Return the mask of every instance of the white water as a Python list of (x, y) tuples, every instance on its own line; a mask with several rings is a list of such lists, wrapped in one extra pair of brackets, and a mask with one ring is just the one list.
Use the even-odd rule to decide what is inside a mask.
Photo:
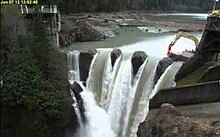
[[(145, 120), (149, 110), (149, 101), (160, 89), (175, 86), (174, 77), (177, 71), (183, 63), (180, 62), (173, 64), (167, 68), (158, 81), (156, 85), (154, 85), (154, 80), (156, 69), (158, 59), (151, 58), (153, 56), (161, 58), (166, 56), (168, 46), (175, 36), (175, 34), (167, 34), (154, 35), (158, 37), (148, 37), (152, 35), (146, 35), (146, 37), (139, 38), (133, 43), (129, 45), (121, 44), (116, 40), (100, 42), (94, 42), (86, 44), (80, 43), (81, 45), (77, 48), (81, 48), (96, 45), (95, 47), (109, 47), (108, 44), (112, 47), (121, 45), (122, 55), (117, 59), (114, 66), (112, 68), (111, 64), (110, 51), (113, 49), (99, 49), (97, 54), (95, 55), (91, 64), (89, 75), (87, 82), (87, 87), (81, 94), (84, 101), (85, 114), (88, 121), (79, 131), (79, 137), (136, 137), (137, 130), (139, 123)], [(132, 71), (131, 58), (130, 60), (131, 53), (127, 53), (135, 51), (144, 51), (147, 55), (151, 55), (145, 62), (138, 71), (138, 75), (134, 76), (132, 75)], [(185, 38), (181, 38), (171, 50), (176, 53), (184, 51), (185, 49), (190, 50), (195, 49), (194, 42)], [(188, 16), (194, 18), (205, 20), (208, 14), (169, 14), (167, 15), (182, 17)], [(75, 68), (70, 70), (74, 70), (70, 75), (75, 78)], [(168, 16), (165, 14), (160, 14), (159, 16)], [(100, 43), (104, 45), (96, 46)], [(138, 28), (142, 30), (146, 28)], [(77, 43), (73, 46), (77, 47)], [(197, 37), (202, 36), (197, 34)]]
[[(116, 61), (115, 65), (112, 68), (109, 53), (105, 49), (99, 50), (99, 52), (105, 50), (106, 53), (101, 56), (97, 54), (95, 55), (90, 67), (89, 77), (87, 80), (87, 88), (81, 94), (84, 101), (85, 113), (88, 122), (79, 129), (79, 135), (75, 137), (135, 137), (139, 123), (145, 120), (148, 113), (149, 100), (162, 88), (170, 87), (175, 85), (173, 80), (177, 70), (178, 70), (182, 63), (176, 63), (170, 66), (159, 79), (156, 85), (154, 85), (154, 79), (158, 60), (151, 57), (154, 56), (160, 58), (166, 57), (168, 46), (175, 36), (175, 34), (168, 33), (154, 34), (150, 34), (159, 31), (156, 29), (154, 30), (150, 28), (148, 33), (145, 32), (146, 28), (138, 28), (144, 30), (144, 35), (136, 32), (125, 37), (120, 37), (126, 34), (100, 42), (73, 43), (73, 49), (86, 49), (102, 47), (119, 47), (122, 51), (122, 55)], [(133, 52), (135, 51), (144, 51), (147, 55), (151, 55), (140, 69), (135, 77), (131, 74), (132, 70), (130, 60), (130, 54), (125, 56), (124, 54), (128, 52)], [(174, 19), (206, 20), (208, 14), (191, 14), (161, 14), (155, 15), (164, 18), (165, 15), (169, 19), (176, 18)], [(191, 50), (195, 49), (194, 42), (185, 38), (181, 38), (172, 49), (172, 52), (181, 52), (186, 49)], [(80, 73), (75, 73), (77, 69), (70, 69), (70, 77), (70, 81), (74, 81), (75, 77)], [(161, 32), (167, 31), (164, 27)], [(79, 114), (77, 110), (77, 105), (75, 105), (76, 112)], [(202, 36), (197, 34), (197, 38)], [(129, 41), (125, 38), (133, 39)], [(75, 64), (71, 64), (73, 67)], [(107, 49), (108, 51), (112, 49)]]
[(115, 134), (118, 135), (121, 130), (121, 127), (123, 123), (122, 118), (124, 113), (125, 116), (126, 112), (126, 108), (123, 107), (125, 107), (128, 96), (129, 91), (131, 91), (132, 85), (131, 87), (132, 74), (132, 70), (131, 63), (130, 59), (126, 59), (128, 60), (122, 61), (121, 66), (117, 75), (113, 91), (112, 92), (111, 100), (109, 104), (108, 113), (109, 117), (110, 115), (111, 126)]
[[(148, 113), (149, 100), (161, 89), (174, 86), (175, 84), (173, 81), (176, 73), (182, 64), (181, 62), (176, 63), (168, 67), (167, 69), (160, 78), (154, 87), (154, 79), (158, 60), (150, 56), (145, 61), (139, 69), (137, 74), (134, 77), (132, 68), (131, 57), (132, 53), (129, 52), (132, 50), (138, 50), (145, 51), (148, 55), (149, 49), (148, 45), (145, 50), (144, 46), (138, 47), (140, 43), (138, 43), (132, 46), (122, 47), (121, 46), (122, 54), (116, 61), (113, 67), (112, 67), (110, 55), (111, 49), (103, 50), (98, 50), (98, 53), (94, 57), (90, 66), (90, 70), (88, 79), (86, 84), (87, 86), (81, 94), (84, 101), (85, 113), (88, 122), (80, 128), (79, 132), (80, 136), (78, 137), (136, 137), (136, 133), (138, 128), (139, 123), (143, 121), (146, 117)], [(159, 42), (152, 41), (152, 48), (155, 47), (152, 51), (158, 54), (159, 51), (157, 46), (161, 44), (160, 40)], [(190, 41), (179, 40), (184, 44)], [(161, 40), (167, 40), (167, 37), (163, 37), (165, 38)], [(77, 69), (77, 66), (73, 67)], [(165, 50), (166, 53), (166, 49), (161, 49)]]
[(113, 67), (112, 67), (110, 58), (110, 54), (109, 52), (108, 58), (105, 64), (103, 75), (102, 82), (102, 88), (100, 104), (102, 106), (104, 106), (108, 97), (108, 93), (110, 84), (112, 80), (112, 75), (111, 75)]
[(125, 136), (128, 137), (135, 137), (136, 135), (139, 123), (144, 121), (148, 113), (148, 110), (149, 98), (153, 89), (154, 83), (154, 77), (156, 72), (157, 60), (157, 59), (150, 57), (147, 61), (145, 65), (141, 76), (137, 86), (136, 89), (135, 95), (130, 114), (130, 118), (128, 122), (128, 125), (130, 126), (127, 127)]
[[(84, 102), (85, 114), (87, 119), (87, 123), (82, 132), (82, 134), (84, 134), (85, 135), (81, 137), (116, 137), (113, 133), (113, 132), (110, 125), (109, 118), (106, 111), (98, 105), (93, 94), (96, 93), (96, 88), (100, 88), (97, 86), (92, 84), (96, 79), (96, 75), (94, 75), (95, 71), (95, 70), (94, 70), (89, 72), (89, 77), (87, 81), (87, 88), (85, 88), (81, 83), (81, 87), (83, 87), (83, 92), (80, 93), (81, 96)], [(98, 58), (98, 54), (95, 54), (92, 61), (90, 67), (90, 69), (91, 71), (93, 67), (95, 69), (95, 65), (97, 67), (96, 61), (100, 61), (96, 58)], [(88, 90), (89, 88), (95, 90), (92, 92)]]
[(160, 89), (165, 88), (174, 87), (175, 85), (175, 81), (174, 83), (175, 76), (180, 67), (182, 66), (183, 62), (174, 62), (173, 64), (168, 67), (159, 79), (154, 88), (151, 94), (151, 97), (149, 98), (153, 98), (153, 97)]
[(98, 52), (100, 53), (95, 56), (98, 56), (94, 58), (94, 62), (92, 62), (91, 67), (91, 73), (89, 73), (89, 76), (87, 84), (87, 88), (94, 93), (95, 97), (98, 102), (100, 102), (103, 95), (102, 91), (102, 87), (105, 85), (102, 85), (103, 81), (102, 79), (103, 77), (103, 73), (105, 69), (104, 68), (105, 64), (108, 63), (108, 55), (110, 51), (108, 50), (103, 50)]
[(205, 14), (197, 13), (170, 13), (166, 14), (158, 14), (155, 16), (169, 16), (182, 17), (180, 16), (185, 17), (192, 18), (193, 19), (194, 18), (202, 20), (206, 20), (208, 16), (208, 14), (203, 13)]
[[(171, 41), (174, 39), (175, 35), (176, 34), (170, 35), (169, 34), (165, 36), (161, 36), (147, 40), (143, 40), (139, 42), (130, 45), (126, 45), (118, 48), (125, 52), (138, 51), (143, 51), (148, 55), (149, 55), (161, 58), (165, 57), (167, 54), (168, 47)], [(181, 53), (182, 51), (189, 50), (195, 50), (195, 44), (193, 41), (182, 37), (182, 38), (179, 39), (172, 48), (172, 52), (175, 53)], [(199, 40), (201, 36), (202, 35), (196, 35)]]
[[(111, 63), (110, 52), (104, 54), (108, 57), (103, 59), (103, 52), (100, 52), (96, 55), (91, 64), (90, 73), (87, 82), (88, 87), (92, 89), (93, 93), (97, 94), (96, 90), (102, 88), (101, 92), (98, 93), (101, 98), (100, 100), (96, 100), (98, 104), (97, 105), (103, 107), (110, 120), (111, 129), (113, 130), (114, 136), (119, 137), (135, 137), (137, 132), (138, 124), (143, 121), (146, 117), (148, 112), (148, 108), (149, 100), (151, 96), (154, 85), (154, 78), (156, 69), (157, 59), (150, 57), (146, 59), (137, 72), (136, 76), (133, 76), (133, 73), (131, 61), (131, 53), (124, 55), (124, 50), (122, 54), (116, 61), (115, 65), (112, 67)], [(102, 85), (97, 86), (95, 85), (97, 80), (102, 81)], [(102, 64), (104, 65), (99, 65), (100, 69), (97, 69), (97, 64)], [(97, 78), (102, 78), (99, 80)]]
[(86, 111), (85, 112), (86, 117), (88, 121), (84, 128), (83, 132), (81, 133), (85, 135), (81, 137), (115, 137), (111, 129), (110, 125), (109, 118), (105, 110), (98, 106), (96, 102), (92, 93), (84, 88), (83, 92), (80, 93), (81, 96), (84, 102), (84, 106)]
[(69, 72), (69, 76), (68, 74), (70, 84), (73, 84), (75, 80), (76, 81), (80, 81), (80, 76), (79, 72), (80, 74), (79, 65), (79, 51), (69, 51), (67, 54), (67, 60)]
[[(75, 82), (80, 82), (80, 78), (79, 61), (79, 53), (81, 52), (77, 51), (71, 51), (67, 52), (67, 59), (69, 74), (68, 72), (69, 83), (72, 84)], [(77, 102), (75, 95), (71, 89), (70, 88), (70, 93), (74, 102), (72, 105), (73, 106), (78, 120), (79, 126), (79, 127), (76, 132), (75, 137), (86, 137), (85, 134), (87, 134), (83, 131), (84, 127), (82, 120), (81, 114), (79, 108), (79, 104)]]
[(140, 79), (146, 64), (148, 60), (147, 58), (145, 61), (140, 67), (136, 75), (133, 79), (132, 85), (133, 85), (132, 89), (129, 91), (127, 91), (128, 97), (126, 98), (125, 99), (127, 103), (125, 106), (126, 110), (125, 115), (124, 113), (122, 117), (124, 122), (122, 126), (124, 127), (120, 130), (122, 130), (122, 134), (119, 135), (121, 136), (125, 136), (127, 132), (128, 122), (130, 119), (132, 112), (131, 114), (132, 108), (132, 106), (135, 100), (134, 97), (135, 99), (135, 94), (137, 90), (139, 81), (140, 81)]
[[(87, 89), (81, 84), (84, 90), (80, 94), (84, 102), (85, 114), (87, 121), (83, 126), (77, 102), (73, 105), (76, 111), (80, 127), (75, 137), (135, 137), (138, 127), (139, 123), (143, 121), (146, 117), (148, 113), (148, 107), (150, 98), (161, 88), (166, 87), (172, 86), (172, 84), (167, 83), (166, 80), (172, 81), (174, 75), (170, 75), (171, 71), (178, 70), (178, 65), (171, 65), (164, 73), (158, 81), (154, 89), (154, 78), (158, 59), (152, 57), (148, 57), (145, 61), (140, 67), (136, 75), (133, 77), (133, 70), (132, 66), (131, 59), (132, 54), (125, 51), (123, 51), (121, 56), (117, 59), (113, 67), (112, 67), (110, 55), (110, 50), (99, 50), (91, 62), (89, 76), (87, 80)], [(78, 52), (71, 52), (77, 55), (70, 55), (68, 55), (68, 61), (70, 72), (72, 69), (74, 73), (73, 77), (69, 77), (72, 82), (81, 80), (75, 78), (79, 78), (79, 72), (75, 72), (78, 71), (79, 66), (71, 64), (71, 62), (78, 62)], [(75, 100), (74, 93), (72, 98)], [(69, 56), (73, 57), (71, 60)]]
[(112, 93), (114, 86), (115, 81), (119, 67), (120, 63), (122, 57), (121, 56), (117, 58), (113, 67), (112, 66), (110, 57), (110, 53), (108, 59), (108, 60), (105, 67), (105, 71), (103, 75), (103, 81), (102, 85), (103, 83), (102, 92), (102, 96), (100, 104), (103, 108), (107, 109), (108, 107), (109, 102), (111, 98)]
[[(79, 123), (79, 127), (76, 132), (74, 136), (75, 137), (114, 137), (114, 135), (111, 129), (110, 125), (109, 118), (105, 110), (98, 106), (96, 102), (92, 93), (86, 89), (80, 81), (79, 68), (79, 53), (78, 51), (74, 51), (72, 52), (68, 52), (67, 54), (69, 73), (69, 81), (72, 85), (75, 81), (79, 83), (83, 89), (83, 90), (80, 94), (83, 100), (84, 104), (85, 111), (85, 115), (87, 119), (86, 125), (83, 124), (82, 119), (82, 118), (76, 98), (73, 92), (72, 90), (71, 92), (72, 97), (75, 103), (71, 106), (73, 106)], [(96, 58), (97, 54), (93, 57)]]

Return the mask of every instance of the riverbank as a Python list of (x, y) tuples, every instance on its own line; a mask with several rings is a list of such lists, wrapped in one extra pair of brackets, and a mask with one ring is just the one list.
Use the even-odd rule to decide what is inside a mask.
[[(157, 13), (149, 11), (122, 11), (120, 12), (100, 12), (86, 13), (82, 13), (67, 15), (61, 15), (62, 25), (62, 29), (60, 35), (61, 41), (61, 45), (65, 47), (70, 45), (74, 42), (97, 41), (99, 41), (110, 37), (114, 37), (121, 34), (115, 32), (118, 28), (125, 27), (133, 27), (138, 28), (138, 30), (143, 32), (150, 33), (162, 33), (183, 31), (190, 32), (201, 32), (204, 27), (206, 18), (206, 14), (165, 14)], [(190, 15), (197, 16), (194, 18), (190, 17)]]

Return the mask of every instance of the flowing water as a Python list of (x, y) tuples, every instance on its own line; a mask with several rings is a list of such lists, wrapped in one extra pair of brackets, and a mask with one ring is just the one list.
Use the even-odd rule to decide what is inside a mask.
[[(161, 88), (174, 86), (173, 81), (175, 74), (181, 65), (181, 63), (179, 62), (172, 64), (164, 73), (158, 81), (158, 83), (154, 86), (154, 75), (155, 77), (157, 63), (159, 59), (151, 56), (148, 56), (144, 63), (140, 67), (136, 75), (133, 74), (133, 67), (131, 61), (133, 53), (127, 51), (123, 51), (112, 67), (110, 54), (112, 49), (107, 50), (98, 50), (98, 53), (94, 57), (91, 63), (88, 79), (85, 87), (81, 84), (83, 90), (80, 94), (84, 102), (85, 111), (85, 115), (87, 119), (87, 123), (84, 125), (81, 121), (79, 110), (77, 104), (73, 105), (76, 111), (80, 126), (76, 137), (135, 137), (137, 132), (138, 124), (143, 121), (146, 117), (148, 112), (148, 106), (150, 98)], [(71, 61), (80, 62), (77, 61), (79, 54), (78, 52), (70, 52), (66, 55), (68, 55), (70, 72), (74, 71), (74, 74), (80, 74), (77, 72), (78, 65), (71, 66)], [(80, 77), (78, 75), (73, 78), (70, 74), (70, 82), (75, 81), (81, 82), (75, 79)], [(72, 59), (69, 59), (71, 55)]]
[[(154, 79), (156, 71), (157, 63), (159, 59), (152, 56), (148, 56), (144, 63), (140, 67), (136, 75), (133, 75), (133, 69), (131, 61), (132, 53), (134, 52), (127, 50), (131, 48), (133, 51), (132, 47), (125, 46), (120, 48), (122, 52), (121, 56), (117, 58), (117, 59), (114, 65), (112, 67), (110, 54), (112, 49), (103, 50), (99, 49), (97, 54), (94, 57), (91, 64), (88, 78), (86, 83), (86, 87), (82, 86), (85, 90), (80, 94), (84, 102), (85, 114), (88, 121), (85, 126), (81, 122), (80, 114), (78, 110), (77, 103), (73, 105), (79, 118), (80, 127), (76, 137), (135, 137), (140, 122), (144, 121), (148, 113), (148, 109), (149, 101), (160, 89), (175, 86), (174, 77), (176, 73), (182, 64), (182, 62), (177, 62), (169, 66), (158, 81), (156, 85), (154, 85)], [(68, 56), (68, 60), (70, 76), (70, 84), (74, 81), (79, 81), (79, 63), (77, 66), (79, 53), (75, 51), (73, 52), (69, 52)], [(154, 47), (159, 46), (160, 42), (154, 43)], [(133, 48), (139, 48), (135, 43)], [(170, 39), (168, 35), (164, 40)], [(146, 52), (144, 49), (141, 50)], [(185, 43), (187, 43), (186, 39)]]
[[(139, 31), (132, 31), (128, 33), (122, 28), (121, 33), (123, 35), (117, 38), (113, 38), (100, 42), (96, 42), (76, 43), (72, 48), (74, 51), (67, 54), (68, 59), (69, 75), (70, 84), (76, 81), (80, 83), (79, 68), (79, 52), (75, 49), (96, 49), (99, 51), (94, 56), (90, 66), (89, 75), (85, 87), (81, 84), (83, 90), (80, 94), (84, 102), (85, 114), (87, 121), (84, 125), (82, 122), (77, 102), (73, 106), (76, 111), (80, 127), (77, 133), (74, 137), (136, 137), (136, 133), (140, 122), (144, 121), (149, 111), (149, 100), (161, 89), (175, 86), (174, 77), (181, 66), (183, 62), (176, 62), (169, 66), (159, 79), (157, 83), (154, 86), (154, 80), (156, 72), (157, 63), (161, 58), (166, 56), (167, 47), (176, 34), (168, 33), (164, 34), (142, 33)], [(133, 67), (131, 61), (132, 56), (135, 51), (143, 51), (149, 56), (140, 67), (136, 75), (133, 74)], [(195, 48), (193, 42), (182, 37), (173, 48), (173, 52), (180, 52), (186, 49), (190, 50)], [(117, 59), (112, 67), (110, 54), (115, 46), (123, 52)], [(195, 16), (198, 20), (202, 20), (207, 15)], [(200, 38), (201, 34), (195, 34)], [(157, 16), (168, 16), (166, 14)], [(191, 16), (185, 14), (181, 16)], [(99, 49), (100, 47), (109, 49)], [(74, 93), (72, 98), (75, 100)], [(171, 16), (176, 16), (175, 14)]]
[[(84, 102), (85, 112), (86, 118), (89, 120), (83, 129), (81, 128), (80, 134), (81, 136), (79, 137), (116, 137), (113, 132), (110, 125), (109, 116), (105, 110), (99, 106), (95, 100), (92, 92), (85, 89), (85, 86), (84, 89), (82, 93), (80, 94)], [(83, 85), (82, 86), (83, 88)], [(85, 136), (82, 136), (83, 135)]]
[[(109, 48), (118, 48), (124, 51), (130, 52), (139, 51), (143, 51), (148, 55), (149, 55), (161, 58), (166, 56), (168, 47), (170, 43), (174, 38), (176, 34), (172, 33), (159, 33), (161, 34), (153, 33), (143, 33), (141, 32), (136, 28), (133, 29), (137, 31), (126, 32), (124, 28), (121, 28), (121, 34), (122, 36), (107, 39), (103, 41), (93, 42), (88, 42), (76, 43), (68, 49), (71, 50), (86, 50), (90, 49)], [(190, 50), (191, 50), (195, 49), (195, 45), (194, 42), (188, 39), (181, 37), (176, 43), (174, 47), (173, 45), (172, 52), (181, 52), (185, 50), (185, 49)], [(201, 35), (201, 33), (194, 33), (197, 38), (200, 39)]]
[(79, 53), (81, 52), (77, 51), (69, 51), (67, 54), (67, 58), (69, 73), (68, 77), (69, 75), (69, 80), (70, 84), (73, 84), (75, 80), (76, 81), (80, 81), (79, 70)]
[[(148, 113), (148, 109), (149, 101), (160, 89), (175, 86), (174, 77), (176, 73), (182, 64), (182, 62), (177, 62), (169, 66), (154, 86), (154, 79), (156, 71), (157, 63), (161, 57), (166, 52), (165, 48), (160, 48), (164, 53), (160, 56), (156, 55), (161, 51), (157, 49), (161, 44), (162, 40), (164, 42), (171, 40), (171, 36), (167, 36), (165, 37), (161, 37), (161, 41), (150, 41), (146, 42), (142, 42), (118, 48), (122, 50), (121, 56), (117, 58), (116, 63), (112, 67), (110, 54), (113, 49), (98, 49), (98, 53), (94, 57), (91, 64), (88, 78), (84, 90), (81, 94), (84, 102), (85, 114), (88, 121), (85, 126), (81, 122), (80, 114), (78, 110), (77, 104), (73, 104), (79, 120), (80, 126), (76, 137), (135, 137), (140, 122), (144, 121)], [(147, 54), (151, 51), (157, 57), (149, 56), (141, 66), (135, 76), (133, 76), (133, 69), (131, 61), (132, 53), (137, 50), (145, 51)], [(69, 52), (68, 59), (70, 78), (70, 84), (74, 81), (79, 81), (79, 63), (77, 66), (78, 60), (79, 52), (75, 51), (73, 52)], [(189, 41), (185, 39), (183, 39), (178, 43), (188, 45)]]
[[(75, 82), (80, 82), (80, 78), (79, 61), (79, 53), (81, 52), (77, 51), (70, 51), (68, 52), (67, 53), (67, 61), (69, 73), (68, 74), (69, 79), (69, 83), (72, 84)], [(73, 106), (78, 120), (79, 126), (78, 130), (76, 131), (76, 135), (74, 136), (81, 137), (86, 137), (85, 131), (84, 133), (83, 131), (85, 126), (84, 126), (82, 118), (79, 107), (79, 103), (78, 105), (75, 95), (71, 89), (70, 88), (70, 93), (74, 102), (72, 105)]]
[(159, 17), (161, 21), (162, 20), (170, 20), (180, 22), (186, 22), (190, 23), (190, 22), (203, 24), (205, 23), (208, 16), (208, 14), (204, 13), (203, 14), (199, 13), (170, 13), (166, 14), (156, 14), (156, 17)]

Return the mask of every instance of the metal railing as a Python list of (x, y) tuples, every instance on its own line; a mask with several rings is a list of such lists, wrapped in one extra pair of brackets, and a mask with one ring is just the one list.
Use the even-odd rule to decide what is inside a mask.
[(38, 8), (34, 7), (36, 6), (28, 5), (21, 5), (21, 13), (24, 14), (32, 14), (40, 12), (43, 13), (55, 13), (53, 14), (58, 13), (57, 5), (42, 5)]

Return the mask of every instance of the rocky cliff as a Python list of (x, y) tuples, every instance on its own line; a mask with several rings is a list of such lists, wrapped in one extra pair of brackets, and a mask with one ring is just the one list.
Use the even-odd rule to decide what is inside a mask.
[(212, 121), (200, 119), (192, 118), (188, 116), (185, 115), (177, 110), (173, 105), (169, 104), (163, 104), (158, 112), (154, 115), (149, 116), (145, 121), (140, 124), (138, 129), (137, 136), (140, 137), (219, 137), (220, 135), (220, 121)]

